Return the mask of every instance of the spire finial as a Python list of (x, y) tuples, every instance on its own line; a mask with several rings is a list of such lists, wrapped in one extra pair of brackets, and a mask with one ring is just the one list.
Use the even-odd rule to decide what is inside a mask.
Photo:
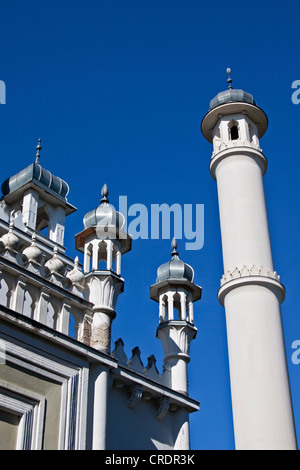
[(41, 138), (39, 138), (38, 141), (38, 145), (36, 146), (36, 150), (37, 150), (35, 163), (39, 163), (40, 157), (40, 150), (42, 149), (41, 142)]
[(9, 230), (9, 232), (12, 232), (14, 227), (14, 211), (12, 211), (10, 215)]
[(178, 256), (179, 253), (177, 251), (177, 241), (175, 237), (173, 237), (171, 244), (171, 246), (173, 250), (171, 254), (173, 256)]
[(102, 199), (101, 198), (101, 203), (109, 203), (109, 201), (107, 197), (109, 193), (108, 188), (106, 184), (104, 184), (101, 191)]
[(228, 67), (226, 71), (228, 76), (227, 82), (228, 84), (228, 89), (232, 89), (232, 80), (230, 74), (231, 76), (231, 69), (229, 68)]

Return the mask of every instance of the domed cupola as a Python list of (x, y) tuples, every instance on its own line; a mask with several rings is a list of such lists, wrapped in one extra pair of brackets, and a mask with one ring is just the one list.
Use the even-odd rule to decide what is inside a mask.
[(124, 225), (125, 220), (123, 215), (114, 209), (116, 208), (109, 204), (108, 194), (109, 192), (106, 184), (103, 185), (101, 192), (102, 198), (99, 206), (85, 215), (83, 221), (85, 229), (92, 227), (102, 227), (113, 226), (122, 229)]
[[(43, 242), (52, 247), (54, 242), (64, 250), (65, 217), (73, 212), (77, 209), (68, 202), (67, 197), (69, 190), (68, 184), (62, 179), (54, 175), (49, 171), (41, 166), (40, 160), (41, 144), (41, 139), (38, 139), (38, 144), (36, 147), (35, 161), (14, 175), (6, 179), (2, 185), (2, 200), (8, 207), (10, 211), (20, 208), (21, 216), (18, 227), (20, 230), (22, 224), (22, 230), (31, 233), (36, 232), (38, 240), (41, 234), (44, 238)], [(51, 240), (49, 244), (46, 239)]]
[[(227, 68), (228, 80), (227, 78), (228, 89), (219, 93), (210, 101), (209, 110), (202, 120), (201, 129), (204, 136), (209, 142), (214, 144), (214, 151), (222, 150), (224, 145), (226, 146), (231, 145), (235, 146), (240, 143), (247, 141), (250, 145), (254, 145), (258, 146), (258, 141), (264, 134), (268, 126), (268, 118), (262, 109), (258, 107), (256, 102), (251, 94), (241, 89), (232, 89), (231, 69)], [(227, 119), (227, 127), (219, 125)]]
[(45, 191), (54, 196), (66, 202), (66, 200), (69, 190), (68, 184), (60, 178), (54, 175), (49, 171), (43, 168), (40, 164), (41, 138), (38, 141), (36, 158), (34, 162), (13, 176), (4, 181), (1, 188), (4, 197), (18, 191), (27, 184), (34, 182)]
[(227, 78), (228, 85), (228, 89), (219, 93), (212, 99), (210, 103), (209, 110), (211, 110), (217, 107), (226, 103), (240, 102), (252, 104), (252, 105), (256, 106), (255, 100), (252, 95), (240, 89), (233, 89), (232, 84), (232, 80), (230, 76), (231, 72), (231, 68), (227, 68), (228, 80)]
[(163, 264), (158, 268), (157, 273), (157, 282), (162, 282), (166, 280), (180, 279), (182, 280), (186, 279), (190, 282), (193, 282), (194, 272), (193, 268), (179, 259), (177, 248), (177, 242), (174, 237), (171, 245), (173, 250), (171, 254), (173, 256), (169, 262)]

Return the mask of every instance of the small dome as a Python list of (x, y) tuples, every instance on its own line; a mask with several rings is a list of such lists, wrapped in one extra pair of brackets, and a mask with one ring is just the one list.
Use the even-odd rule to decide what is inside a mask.
[(255, 100), (254, 99), (252, 95), (242, 90), (238, 89), (233, 89), (231, 88), (226, 90), (219, 93), (211, 100), (209, 110), (211, 110), (219, 106), (227, 103), (240, 102), (248, 103), (256, 106)]
[(13, 222), (12, 218), (10, 223), (9, 230), (9, 231), (0, 238), (0, 240), (4, 246), (5, 249), (13, 251), (18, 251), (20, 245), (20, 241), (18, 237), (14, 234), (13, 229)]
[(69, 191), (69, 185), (63, 180), (42, 167), (40, 164), (41, 139), (40, 138), (37, 148), (36, 161), (13, 176), (12, 176), (2, 183), (2, 190), (3, 196), (6, 196), (21, 188), (26, 184), (31, 182), (36, 183), (46, 191), (64, 200), (65, 200)]
[(66, 276), (66, 278), (70, 280), (72, 284), (79, 285), (83, 287), (85, 283), (85, 277), (81, 270), (80, 270), (78, 266), (79, 262), (78, 257), (76, 257), (74, 263), (74, 267)]
[(36, 238), (35, 234), (32, 235), (32, 240), (31, 245), (25, 248), (22, 254), (22, 259), (24, 263), (32, 262), (40, 265), (42, 261), (43, 254), (41, 250), (36, 246), (35, 242)]
[(179, 279), (185, 279), (193, 283), (194, 273), (193, 268), (179, 259), (177, 249), (177, 242), (174, 237), (171, 244), (173, 249), (172, 254), (172, 259), (168, 262), (163, 264), (158, 268), (157, 273), (157, 282), (161, 282), (166, 280)]
[(54, 254), (52, 258), (48, 260), (45, 264), (46, 272), (53, 274), (57, 274), (64, 275), (65, 269), (65, 264), (58, 258), (57, 253), (58, 250), (56, 245), (54, 250)]
[(116, 210), (113, 206), (109, 204), (108, 195), (108, 189), (106, 183), (102, 189), (101, 193), (102, 195), (101, 204), (95, 209), (87, 213), (84, 217), (83, 222), (86, 229), (90, 227), (97, 227), (114, 226), (121, 229), (124, 225), (124, 216)]
[(228, 67), (226, 71), (228, 76), (227, 83), (228, 81), (228, 89), (219, 93), (211, 100), (209, 109), (210, 111), (215, 108), (219, 106), (227, 103), (242, 102), (250, 104), (257, 106), (252, 95), (242, 90), (238, 89), (232, 89), (231, 69)]

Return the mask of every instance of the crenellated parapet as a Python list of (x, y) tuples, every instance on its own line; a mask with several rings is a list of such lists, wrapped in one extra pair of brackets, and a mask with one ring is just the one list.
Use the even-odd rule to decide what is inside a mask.
[[(160, 385), (171, 389), (170, 382), (170, 368), (165, 363), (161, 374), (156, 367), (157, 361), (154, 355), (150, 355), (147, 359), (147, 363), (144, 365), (139, 347), (133, 348), (130, 359), (124, 350), (124, 342), (120, 337), (115, 343), (115, 347), (111, 354), (119, 363), (119, 367), (124, 368), (124, 375), (116, 375), (113, 381), (113, 387), (119, 389), (126, 389), (128, 394), (128, 407), (132, 409), (136, 408), (141, 400), (147, 401), (152, 400), (155, 402), (156, 410), (155, 416), (158, 421), (163, 420), (169, 411), (177, 411), (178, 405), (171, 401), (168, 396), (158, 398), (157, 393), (149, 389), (148, 381), (154, 382)], [(130, 371), (145, 379), (144, 384), (140, 383), (134, 386), (126, 380), (126, 369), (130, 374)]]

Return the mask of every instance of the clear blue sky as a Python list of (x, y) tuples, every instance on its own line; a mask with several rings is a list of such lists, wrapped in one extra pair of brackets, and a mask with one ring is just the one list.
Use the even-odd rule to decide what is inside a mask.
[[(225, 314), (217, 299), (219, 280), (223, 273), (216, 186), (208, 170), (212, 147), (201, 135), (200, 124), (211, 99), (226, 87), (226, 67), (232, 67), (233, 86), (250, 92), (269, 117), (269, 130), (260, 142), (269, 163), (265, 184), (275, 267), (287, 289), (287, 296), (282, 308), (282, 314), (296, 425), (298, 436), (300, 432), (300, 365), (291, 363), (292, 342), (300, 338), (299, 289), (299, 160), (300, 105), (291, 103), (291, 83), (300, 78), (299, 47), (299, 2), (223, 1), (206, 2), (193, 0), (110, 1), (106, 0), (13, 0), (9, 2), (1, 0), (0, 77), (7, 85), (7, 104), (0, 107), (0, 148), (2, 181), (34, 161), (37, 138), (42, 137), (41, 164), (70, 184), (69, 201), (79, 210), (68, 218), (66, 237), (67, 255), (75, 257), (74, 235), (82, 230), (83, 215), (98, 205), (103, 182), (109, 186), (111, 203), (117, 206), (119, 195), (127, 195), (129, 204), (142, 203), (149, 207), (156, 203), (205, 204), (205, 237), (203, 249), (196, 251), (184, 251), (184, 240), (178, 242), (179, 256), (195, 268), (195, 282), (203, 287), (203, 297), (195, 306), (195, 323), (199, 332), (191, 347), (191, 362), (189, 367), (190, 395), (201, 402), (201, 411), (191, 416), (191, 441), (193, 449), (230, 449), (234, 447), (228, 367)], [(131, 252), (123, 257), (122, 273), (125, 280), (125, 291), (117, 303), (117, 317), (113, 325), (113, 341), (122, 336), (128, 357), (135, 346), (140, 347), (144, 364), (150, 354), (155, 354), (160, 372), (163, 361), (161, 344), (155, 337), (158, 320), (158, 306), (149, 297), (150, 285), (155, 282), (157, 267), (170, 258), (170, 240), (135, 240)]]

